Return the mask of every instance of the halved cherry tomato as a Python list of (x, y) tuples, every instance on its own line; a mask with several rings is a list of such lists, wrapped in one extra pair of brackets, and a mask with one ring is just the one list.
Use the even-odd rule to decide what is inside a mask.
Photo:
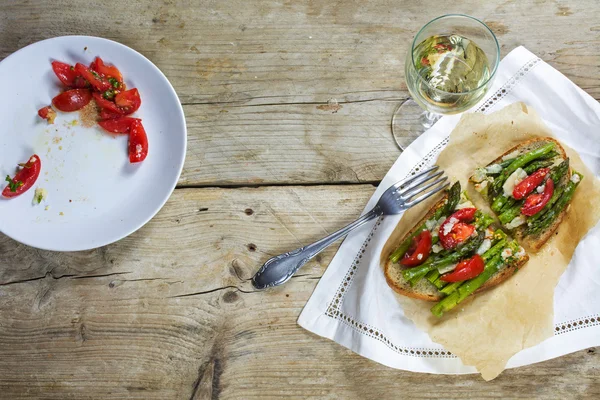
[(112, 112), (109, 110), (102, 108), (100, 111), (100, 112), (99, 116), (101, 120), (108, 120), (122, 117), (122, 114), (118, 113)]
[(67, 86), (77, 88), (84, 88), (90, 85), (88, 83), (78, 72), (75, 71), (74, 67), (68, 64), (57, 61), (52, 61), (52, 67), (54, 72), (61, 82)]
[(439, 229), (439, 239), (442, 246), (446, 249), (451, 249), (467, 239), (475, 230), (475, 226), (465, 223), (473, 220), (476, 212), (476, 208), (465, 208), (457, 211), (448, 217), (441, 225)]
[(129, 90), (118, 93), (115, 97), (115, 103), (122, 111), (123, 109), (123, 114), (127, 115), (132, 113), (138, 110), (141, 104), (141, 99), (138, 90), (135, 88)]
[(14, 178), (10, 179), (8, 175), (6, 179), (10, 183), (2, 190), (2, 197), (11, 198), (21, 195), (31, 188), (39, 176), (41, 169), (41, 160), (35, 153), (25, 164), (21, 165), (23, 168), (17, 172)]
[(406, 266), (418, 266), (426, 261), (430, 253), (432, 245), (432, 238), (431, 234), (428, 230), (424, 230), (415, 237), (412, 245), (401, 260), (399, 264)]
[(141, 99), (138, 90), (134, 88), (126, 91), (118, 93), (115, 97), (115, 102), (108, 100), (100, 93), (93, 93), (93, 96), (97, 104), (100, 108), (108, 111), (113, 114), (128, 115), (136, 111), (141, 106)]
[(52, 108), (51, 106), (47, 106), (38, 110), (38, 114), (42, 119), (46, 119), (47, 120), (49, 124), (53, 124), (56, 117), (56, 113)]
[(114, 66), (109, 66), (105, 65), (103, 61), (100, 57), (96, 57), (94, 61), (90, 66), (90, 70), (91, 69), (101, 75), (107, 77), (111, 77), (115, 79), (120, 83), (124, 82), (123, 81), (123, 77), (121, 73), (117, 67), (113, 65)]
[(96, 103), (101, 109), (111, 113), (113, 114), (124, 115), (124, 112), (112, 101), (105, 99), (101, 93), (94, 92), (92, 95)]
[(146, 157), (148, 152), (148, 141), (146, 133), (142, 124), (141, 120), (136, 119), (131, 125), (130, 129), (129, 142), (129, 158), (131, 163), (135, 163), (143, 161)]
[(453, 271), (440, 277), (441, 280), (447, 282), (457, 282), (466, 280), (471, 279), (479, 275), (483, 272), (485, 267), (484, 262), (481, 256), (476, 254), (471, 258), (460, 262)]
[(523, 206), (521, 209), (521, 213), (527, 216), (531, 216), (536, 214), (543, 209), (548, 202), (552, 196), (554, 192), (554, 181), (550, 178), (546, 180), (544, 192), (541, 194), (536, 193), (531, 195), (527, 197)]
[(104, 92), (113, 88), (108, 79), (102, 76), (81, 63), (77, 63), (75, 66), (75, 71), (88, 81), (95, 90), (100, 92)]
[(124, 117), (114, 119), (110, 119), (97, 122), (102, 128), (109, 132), (114, 133), (123, 133), (125, 134), (130, 132), (131, 125), (135, 121), (142, 121), (138, 118)]
[(72, 89), (64, 92), (60, 94), (53, 98), (52, 103), (58, 110), (65, 112), (69, 112), (76, 111), (82, 108), (87, 105), (90, 101), (92, 97), (91, 92), (87, 89)]
[(516, 185), (513, 191), (513, 197), (518, 200), (522, 199), (528, 194), (534, 191), (536, 187), (540, 185), (544, 180), (546, 176), (550, 173), (550, 168), (541, 168), (532, 174)]

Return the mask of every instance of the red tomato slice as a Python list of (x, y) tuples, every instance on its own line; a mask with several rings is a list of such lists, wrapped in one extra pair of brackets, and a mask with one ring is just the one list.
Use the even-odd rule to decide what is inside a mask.
[(100, 57), (96, 57), (94, 62), (90, 65), (90, 69), (94, 70), (99, 74), (103, 76), (115, 78), (119, 83), (123, 83), (123, 77), (121, 73), (117, 67), (113, 66), (109, 66), (105, 65), (103, 61)]
[(115, 103), (123, 112), (126, 115), (130, 114), (138, 110), (141, 104), (141, 99), (138, 90), (135, 88), (129, 90), (118, 93), (115, 97)]
[(528, 194), (532, 192), (543, 182), (545, 178), (550, 172), (550, 168), (541, 168), (532, 174), (516, 185), (513, 191), (513, 197), (518, 200), (522, 199)]
[(483, 259), (480, 255), (475, 255), (470, 259), (464, 260), (459, 263), (453, 271), (447, 274), (443, 275), (440, 279), (446, 282), (456, 282), (463, 281), (474, 278), (482, 273), (485, 267)]
[(446, 219), (441, 225), (439, 229), (439, 239), (442, 246), (446, 249), (452, 249), (472, 235), (475, 230), (475, 226), (465, 223), (473, 220), (477, 209), (475, 208), (465, 208), (455, 212)]
[(124, 117), (118, 117), (120, 118), (104, 120), (97, 123), (102, 127), (102, 128), (109, 132), (114, 133), (123, 133), (125, 134), (130, 132), (131, 125), (135, 121), (142, 121), (138, 118)]
[(75, 66), (75, 71), (88, 81), (95, 90), (100, 92), (104, 92), (113, 88), (110, 82), (104, 77), (84, 65), (78, 62)]
[(100, 93), (94, 92), (92, 95), (97, 105), (102, 109), (113, 114), (124, 115), (123, 111), (112, 101), (105, 99)]
[(38, 115), (43, 119), (47, 120), (49, 124), (53, 124), (57, 114), (56, 113), (52, 108), (51, 106), (47, 106), (38, 110)]
[(6, 179), (10, 183), (2, 190), (2, 196), (8, 198), (12, 198), (23, 194), (31, 188), (39, 176), (41, 169), (41, 160), (35, 153), (22, 167), (12, 180), (8, 175)]
[(54, 72), (61, 82), (67, 86), (77, 88), (84, 88), (90, 85), (88, 83), (78, 72), (75, 71), (74, 67), (68, 64), (57, 61), (52, 61), (52, 67)]
[(522, 208), (521, 209), (521, 213), (527, 216), (531, 216), (536, 214), (543, 209), (550, 199), (554, 191), (554, 181), (550, 178), (546, 180), (544, 192), (541, 194), (532, 194), (528, 196)]
[(100, 112), (99, 116), (101, 120), (108, 120), (122, 117), (122, 114), (109, 111), (109, 110), (102, 108)]
[(431, 234), (428, 230), (424, 230), (418, 235), (413, 239), (413, 248), (409, 249), (405, 254), (403, 258), (400, 262), (401, 265), (408, 266), (417, 266), (425, 262), (429, 256), (431, 250), (432, 244), (432, 238)]
[(82, 108), (87, 105), (90, 101), (92, 97), (91, 92), (87, 89), (72, 89), (64, 92), (60, 94), (53, 98), (52, 103), (58, 110), (65, 112), (69, 112), (76, 111)]
[(141, 121), (142, 120), (136, 119), (131, 125), (130, 129), (129, 142), (129, 158), (131, 163), (135, 163), (143, 161), (146, 157), (148, 152), (148, 141), (146, 133)]

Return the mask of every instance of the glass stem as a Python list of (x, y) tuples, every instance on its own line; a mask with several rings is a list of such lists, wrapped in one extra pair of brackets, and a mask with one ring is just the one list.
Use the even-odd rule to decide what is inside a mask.
[(441, 114), (437, 114), (429, 111), (426, 111), (422, 113), (421, 118), (421, 123), (425, 129), (429, 129), (436, 122), (441, 118)]

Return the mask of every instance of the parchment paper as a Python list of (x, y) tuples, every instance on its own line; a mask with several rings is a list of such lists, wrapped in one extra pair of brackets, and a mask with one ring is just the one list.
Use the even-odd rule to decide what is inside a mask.
[[(577, 189), (567, 214), (555, 234), (537, 254), (529, 251), (530, 261), (512, 277), (497, 287), (472, 297), (459, 305), (459, 309), (449, 313), (439, 320), (429, 312), (434, 303), (417, 300), (397, 295), (406, 315), (421, 329), (427, 332), (433, 340), (462, 359), (464, 364), (475, 366), (485, 380), (492, 380), (501, 373), (510, 357), (521, 350), (535, 345), (553, 335), (553, 303), (554, 289), (561, 275), (567, 267), (580, 240), (600, 219), (600, 182), (583, 163), (577, 153), (563, 144), (571, 163), (571, 167), (585, 176)], [(521, 103), (515, 103), (487, 116), (480, 113), (465, 114), (451, 134), (449, 144), (441, 153), (436, 164), (446, 171), (451, 180), (460, 180), (462, 187), (467, 189), (473, 202), (478, 208), (489, 211), (489, 207), (479, 194), (467, 182), (474, 168), (487, 164), (512, 147), (530, 138), (554, 136), (534, 110)], [(381, 259), (382, 265), (408, 230), (416, 224), (435, 200), (428, 202), (407, 211), (384, 246)]]

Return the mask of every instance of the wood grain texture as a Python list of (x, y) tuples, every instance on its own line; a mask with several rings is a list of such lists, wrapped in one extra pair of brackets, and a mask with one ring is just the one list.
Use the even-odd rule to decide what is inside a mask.
[[(519, 45), (524, 45), (560, 71), (593, 96), (600, 99), (600, 23), (597, 17), (599, 5), (595, 0), (569, 1), (532, 0), (483, 2), (472, 0), (455, 2), (423, 1), (282, 1), (131, 1), (115, 7), (107, 0), (94, 2), (74, 1), (33, 2), (21, 0), (0, 3), (0, 59), (31, 42), (59, 35), (86, 34), (117, 40), (141, 52), (165, 72), (185, 105), (190, 137), (188, 158), (180, 184), (190, 186), (289, 183), (367, 182), (380, 180), (399, 153), (390, 135), (390, 119), (395, 106), (408, 96), (404, 80), (404, 57), (413, 36), (421, 26), (432, 18), (448, 12), (467, 12), (486, 21), (498, 36), (502, 55)], [(338, 102), (332, 107), (327, 105), (328, 100)]]
[[(375, 187), (399, 154), (391, 138), (390, 121), (393, 110), (407, 95), (403, 73), (404, 56), (414, 33), (431, 18), (449, 12), (467, 12), (486, 21), (497, 34), (504, 54), (522, 43), (596, 98), (600, 98), (600, 39), (599, 4), (594, 0), (572, 1), (533, 0), (481, 2), (473, 0), (438, 2), (329, 0), (283, 1), (199, 1), (185, 0), (112, 2), (15, 0), (0, 3), (0, 59), (33, 42), (55, 36), (75, 34), (107, 37), (136, 49), (153, 61), (168, 76), (184, 105), (189, 133), (188, 154), (180, 185), (163, 210), (141, 230), (115, 244), (88, 252), (54, 253), (25, 247), (0, 234), (0, 399), (42, 398), (47, 399), (255, 399), (291, 397), (300, 399), (467, 398), (598, 398), (600, 394), (598, 349), (590, 349), (531, 366), (509, 370), (490, 383), (475, 375), (447, 376), (408, 373), (381, 366), (298, 327), (296, 319), (336, 250), (332, 247), (308, 264), (285, 286), (263, 293), (254, 292), (248, 280), (267, 258), (317, 239), (357, 217)], [(283, 186), (252, 188), (213, 188), (207, 186), (272, 185)]]
[(598, 356), (594, 348), (528, 367), (505, 371), (498, 379), (485, 383), (477, 375), (455, 376), (424, 375), (393, 370), (359, 357), (333, 342), (315, 336), (296, 325), (297, 318), (336, 249), (330, 249), (305, 266), (287, 285), (265, 292), (254, 292), (248, 280), (261, 263), (271, 256), (313, 240), (358, 216), (374, 188), (369, 185), (332, 186), (231, 189), (178, 189), (163, 210), (144, 228), (118, 243), (94, 251), (74, 253), (56, 253), (33, 250), (0, 235), (0, 322), (0, 398), (91, 399), (185, 399), (341, 398), (345, 399), (390, 398), (402, 393), (403, 398), (429, 398), (434, 394), (447, 398), (543, 398), (594, 397), (600, 395)]

